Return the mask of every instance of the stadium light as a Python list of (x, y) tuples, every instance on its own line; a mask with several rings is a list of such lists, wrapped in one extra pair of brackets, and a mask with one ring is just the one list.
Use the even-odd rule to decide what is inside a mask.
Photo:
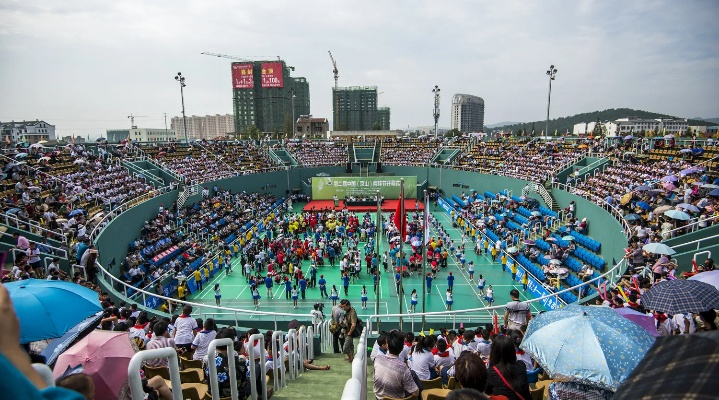
[(549, 116), (551, 100), (551, 95), (552, 81), (556, 79), (557, 70), (554, 65), (550, 65), (550, 69), (545, 72), (549, 77), (549, 88), (548, 97), (547, 114), (545, 126), (545, 136), (549, 136), (549, 130), (548, 126), (549, 122)]
[(187, 130), (186, 118), (184, 100), (184, 87), (186, 86), (185, 81), (185, 77), (181, 75), (179, 71), (175, 77), (175, 80), (179, 82), (181, 91), (182, 110), (183, 118), (183, 126), (185, 138), (186, 143), (189, 144)]

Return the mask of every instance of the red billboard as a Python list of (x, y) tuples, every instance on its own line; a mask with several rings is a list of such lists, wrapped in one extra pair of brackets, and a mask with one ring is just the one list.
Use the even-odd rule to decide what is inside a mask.
[(254, 87), (253, 64), (233, 63), (232, 66), (232, 72), (233, 88), (238, 89), (250, 89)]
[(272, 62), (270, 63), (261, 63), (261, 84), (262, 88), (283, 88), (283, 64), (280, 62)]

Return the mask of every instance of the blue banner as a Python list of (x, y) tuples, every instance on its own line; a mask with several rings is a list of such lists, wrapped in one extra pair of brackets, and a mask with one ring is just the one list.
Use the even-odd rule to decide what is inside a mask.
[[(528, 277), (528, 282), (527, 289), (536, 299), (545, 296), (552, 294), (530, 274)], [(558, 296), (548, 298), (538, 301), (548, 310), (555, 310), (562, 307), (562, 303), (558, 300)], [(522, 264), (517, 263), (518, 266), (517, 271), (517, 281), (521, 282), (523, 277), (526, 272), (523, 268), (519, 267)]]
[(438, 204), (443, 208), (445, 212), (451, 215), (451, 213), (453, 210), (452, 208), (446, 200), (441, 197), (440, 196), (437, 200)]

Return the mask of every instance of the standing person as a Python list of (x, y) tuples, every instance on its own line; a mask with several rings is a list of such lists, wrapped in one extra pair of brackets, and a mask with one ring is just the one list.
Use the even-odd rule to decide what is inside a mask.
[(293, 303), (293, 305), (295, 309), (298, 307), (298, 294), (297, 285), (294, 285), (293, 289), (291, 291), (291, 295)]
[(453, 287), (453, 285), (455, 277), (454, 277), (452, 272), (449, 272), (448, 276), (447, 277), (448, 287), (450, 291)]
[(361, 296), (362, 308), (365, 309), (367, 308), (367, 301), (368, 299), (366, 287), (367, 286), (363, 285), (361, 291)]
[(427, 294), (431, 294), (431, 292), (432, 278), (431, 273), (428, 273), (425, 279), (426, 281)]
[(306, 295), (307, 282), (305, 278), (303, 276), (299, 281), (299, 286), (301, 298), (304, 300)]
[(374, 291), (375, 295), (377, 293), (380, 279), (379, 271), (375, 270), (373, 277), (374, 287)]
[(491, 252), (491, 258), (493, 263), (494, 263), (498, 260), (496, 260), (497, 254), (497, 249), (494, 247), (492, 247)]
[(506, 304), (506, 309), (504, 315), (504, 325), (510, 330), (523, 330), (532, 318), (532, 314), (529, 305), (525, 302), (520, 301), (520, 292), (516, 289), (512, 289), (510, 292), (511, 301)]
[(231, 271), (231, 261), (230, 257), (226, 257), (225, 259), (224, 266), (226, 274), (228, 277)]
[(418, 299), (417, 290), (415, 289), (413, 289), (411, 293), (410, 308), (410, 312), (416, 312), (416, 307), (418, 303)]
[(260, 304), (259, 300), (260, 300), (261, 297), (257, 288), (258, 287), (253, 285), (251, 288), (251, 293), (255, 308), (257, 308)]
[(245, 263), (243, 271), (243, 275), (245, 276), (247, 282), (251, 274), (251, 265), (248, 260), (248, 262)]
[[(341, 324), (344, 317), (344, 310), (339, 306), (333, 303), (332, 314), (331, 312), (332, 320), (332, 325), (336, 326), (336, 329), (332, 332), (333, 336), (333, 347), (334, 353), (339, 354), (341, 351), (341, 349), (344, 345), (344, 338), (341, 334)], [(335, 292), (334, 285), (332, 291)]]
[(501, 257), (502, 272), (506, 271), (507, 260), (507, 256), (506, 252), (502, 252)]
[(290, 299), (291, 297), (292, 284), (288, 277), (285, 277), (284, 279), (284, 283), (285, 289), (286, 299)]
[(340, 302), (340, 306), (345, 312), (342, 327), (343, 325), (343, 332), (345, 336), (345, 341), (343, 347), (343, 354), (348, 355), (348, 360), (351, 364), (353, 362), (355, 350), (355, 340), (360, 336), (355, 333), (355, 328), (358, 326), (359, 322), (356, 311), (351, 305), (350, 301), (346, 299), (342, 299)]
[(315, 288), (317, 284), (317, 278), (316, 280), (317, 272), (318, 272), (317, 268), (313, 263), (310, 267), (309, 271), (310, 277), (309, 287), (311, 288)]
[(481, 275), (480, 273), (478, 281), (478, 285), (477, 287), (479, 290), (480, 295), (484, 295), (484, 289), (486, 281), (483, 277), (482, 273)]
[(177, 290), (178, 294), (178, 299), (182, 301), (186, 301), (186, 290), (187, 292), (186, 284), (185, 282), (181, 282), (178, 286)]
[(182, 313), (177, 319), (174, 324), (175, 328), (174, 333), (175, 344), (177, 348), (182, 348), (186, 351), (190, 350), (193, 339), (199, 327), (196, 320), (189, 315), (193, 312), (193, 307), (189, 305), (185, 305), (183, 308)]
[(219, 306), (221, 305), (221, 292), (219, 283), (216, 283), (214, 287), (214, 291), (215, 295), (216, 305)]
[(323, 274), (322, 273), (318, 282), (319, 284), (321, 298), (329, 297), (327, 293), (326, 282), (326, 281)]
[(337, 304), (337, 300), (339, 300), (338, 291), (335, 285), (332, 285), (332, 287), (329, 298), (332, 300), (333, 304), (333, 306), (336, 306)]
[(215, 339), (217, 332), (216, 333), (217, 328), (214, 319), (210, 318), (204, 321), (203, 328), (195, 337), (192, 343), (192, 350), (194, 350), (192, 360), (203, 360), (207, 354), (210, 342)]
[(344, 291), (344, 295), (347, 296), (348, 296), (348, 290), (350, 281), (350, 277), (349, 277), (346, 272), (342, 277)]
[(526, 367), (523, 362), (517, 361), (516, 354), (516, 350), (514, 344), (509, 336), (497, 336), (492, 340), (487, 380), (486, 394), (497, 396), (506, 396), (509, 400), (532, 399), (529, 389)]
[(194, 280), (195, 278), (196, 287), (201, 291), (203, 287), (202, 286), (202, 278), (201, 273), (199, 268), (193, 272)]
[(525, 271), (523, 274), (521, 281), (523, 286), (523, 291), (527, 292), (526, 291), (528, 286), (528, 273)]
[(387, 339), (387, 344), (388, 350), (386, 355), (382, 357), (376, 357), (374, 363), (373, 387), (374, 395), (378, 400), (384, 397), (397, 398), (405, 398), (407, 393), (416, 398), (419, 394), (419, 390), (407, 364), (399, 359), (400, 354), (404, 348), (404, 337), (398, 332), (391, 332)]
[(471, 260), (468, 264), (468, 272), (470, 281), (473, 281), (474, 275), (474, 262), (472, 261)]
[(485, 299), (488, 303), (491, 307), (494, 301), (493, 290), (492, 285), (489, 285), (486, 291), (486, 294)]
[(400, 272), (396, 272), (395, 275), (395, 279), (396, 291), (399, 297), (400, 294), (401, 288), (401, 277)]
[(446, 294), (446, 309), (449, 311), (451, 311), (453, 302), (452, 293), (452, 289), (450, 288), (448, 288)]
[(270, 275), (267, 275), (264, 280), (265, 285), (266, 287), (266, 291), (268, 299), (274, 298), (273, 297), (273, 284), (274, 286), (273, 280)]

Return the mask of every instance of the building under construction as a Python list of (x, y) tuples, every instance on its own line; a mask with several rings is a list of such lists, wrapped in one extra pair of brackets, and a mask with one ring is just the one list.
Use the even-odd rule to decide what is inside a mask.
[(333, 88), (333, 130), (342, 131), (363, 131), (389, 129), (389, 108), (378, 109), (377, 102), (378, 93), (376, 87), (358, 87), (343, 87)]
[[(310, 114), (310, 101), (309, 84), (304, 77), (292, 77), (291, 73), (294, 69), (281, 60), (267, 61), (238, 62), (232, 63), (234, 126), (235, 133), (245, 133), (250, 126), (254, 125), (262, 132), (288, 134), (292, 127), (292, 119), (304, 115)], [(294, 103), (294, 114), (292, 107)]]

